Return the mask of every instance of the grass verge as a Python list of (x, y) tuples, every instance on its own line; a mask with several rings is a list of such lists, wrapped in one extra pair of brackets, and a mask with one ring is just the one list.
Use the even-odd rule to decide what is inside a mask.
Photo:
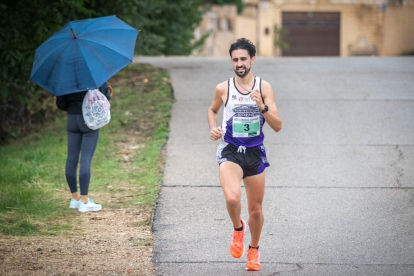
[[(107, 82), (114, 88), (114, 94), (111, 100), (111, 122), (100, 130), (99, 142), (92, 164), (92, 176), (89, 191), (89, 196), (106, 208), (119, 208), (135, 206), (152, 211), (159, 191), (159, 185), (162, 180), (163, 148), (168, 138), (168, 124), (173, 100), (171, 93), (170, 80), (167, 72), (144, 64), (139, 64), (127, 67)], [(68, 209), (70, 193), (66, 183), (64, 170), (66, 158), (67, 144), (65, 124), (66, 120), (66, 112), (60, 112), (53, 122), (42, 125), (38, 132), (20, 142), (0, 147), (0, 231), (7, 235), (54, 235), (76, 230), (78, 211)]]

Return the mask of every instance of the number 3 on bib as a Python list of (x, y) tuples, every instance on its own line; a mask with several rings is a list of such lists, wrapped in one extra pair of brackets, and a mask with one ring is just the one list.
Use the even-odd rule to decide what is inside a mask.
[(259, 116), (256, 116), (252, 117), (233, 117), (233, 137), (254, 137), (259, 135), (260, 133), (260, 118)]

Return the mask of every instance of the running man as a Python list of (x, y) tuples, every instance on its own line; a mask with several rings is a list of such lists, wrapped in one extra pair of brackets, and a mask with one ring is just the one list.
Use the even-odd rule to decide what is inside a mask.
[[(221, 138), (222, 140), (217, 150), (217, 161), (219, 165), (220, 182), (225, 196), (227, 209), (234, 228), (230, 245), (230, 252), (234, 258), (241, 258), (245, 252), (244, 239), (246, 228), (246, 222), (241, 217), (241, 180), (243, 180), (247, 197), (249, 218), (248, 222), (251, 238), (247, 259), (246, 270), (253, 271), (261, 270), (259, 247), (259, 241), (264, 221), (262, 206), (265, 190), (265, 168), (269, 166), (266, 155), (265, 148), (263, 144), (264, 136), (262, 130), (265, 120), (276, 133), (282, 129), (282, 123), (276, 106), (272, 88), (269, 83), (254, 75), (251, 70), (256, 58), (256, 49), (252, 42), (245, 38), (241, 38), (231, 45), (229, 52), (236, 76), (217, 85), (212, 103), (208, 111), (208, 121), (210, 128), (210, 138), (215, 141)], [(223, 123), (221, 127), (217, 125), (218, 111), (224, 103)]]

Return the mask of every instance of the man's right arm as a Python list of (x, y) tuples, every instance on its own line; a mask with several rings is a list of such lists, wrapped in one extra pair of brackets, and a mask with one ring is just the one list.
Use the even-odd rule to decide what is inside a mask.
[(224, 101), (224, 97), (226, 94), (227, 85), (225, 81), (216, 86), (214, 98), (211, 105), (208, 110), (208, 121), (210, 129), (210, 139), (214, 141), (219, 140), (222, 136), (222, 130), (220, 126), (217, 126), (217, 122), (218, 112), (221, 106), (223, 105)]

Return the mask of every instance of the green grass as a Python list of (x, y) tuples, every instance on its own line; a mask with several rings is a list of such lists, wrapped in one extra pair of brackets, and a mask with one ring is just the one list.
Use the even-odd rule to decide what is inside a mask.
[[(162, 150), (168, 138), (168, 125), (172, 103), (171, 91), (167, 72), (148, 65), (134, 65), (126, 68), (107, 83), (114, 87), (114, 94), (111, 103), (111, 122), (101, 130), (98, 146), (92, 162), (92, 177), (88, 195), (98, 203), (102, 203), (103, 208), (119, 208), (135, 206), (151, 211), (157, 198), (162, 177), (163, 154)], [(0, 231), (7, 235), (52, 235), (76, 230), (76, 225), (79, 215), (77, 211), (68, 209), (70, 193), (66, 183), (64, 171), (66, 158), (67, 144), (65, 125), (66, 119), (66, 112), (61, 112), (54, 121), (41, 126), (37, 134), (30, 135), (20, 142), (0, 147)]]

